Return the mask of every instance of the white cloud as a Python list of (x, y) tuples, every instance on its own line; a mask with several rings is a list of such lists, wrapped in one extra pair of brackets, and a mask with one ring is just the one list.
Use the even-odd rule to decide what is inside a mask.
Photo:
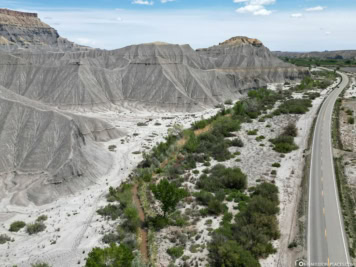
[(308, 12), (322, 11), (326, 8), (321, 6), (315, 6), (317, 7), (306, 8), (305, 10)]
[(266, 5), (270, 5), (275, 3), (277, 1), (275, 0), (234, 0), (234, 3), (243, 3), (246, 5), (242, 7), (241, 7), (236, 10), (236, 12), (241, 13), (249, 13), (255, 15), (259, 15), (264, 16), (269, 15), (273, 12), (272, 11), (265, 8)]
[(177, 0), (161, 0), (161, 3), (164, 3), (162, 4), (170, 2), (174, 2)]
[(84, 38), (78, 37), (80, 38), (76, 38), (76, 42), (79, 44), (87, 46), (94, 46), (96, 45), (96, 41), (88, 38)]
[(290, 15), (292, 16), (291, 17), (295, 18), (299, 18), (303, 17), (303, 14), (301, 13), (295, 13)]
[[(330, 11), (316, 12), (311, 16), (303, 15), (303, 19), (291, 19), (291, 12), (283, 11), (276, 12), (268, 18), (261, 16), (238, 16), (230, 11), (202, 10), (186, 10), (182, 12), (178, 10), (123, 10), (119, 13), (113, 9), (54, 9), (26, 8), (27, 11), (38, 12), (41, 19), (45, 17), (51, 17), (50, 25), (56, 28), (61, 36), (79, 43), (78, 39), (83, 39), (80, 43), (95, 47), (107, 49), (115, 49), (129, 45), (159, 41), (178, 44), (189, 44), (194, 48), (203, 48), (217, 44), (234, 36), (246, 36), (259, 39), (271, 50), (298, 51), (314, 51), (352, 49), (356, 41), (356, 35), (349, 35), (353, 32), (356, 21), (353, 10)], [(122, 22), (116, 19), (122, 17)], [(331, 31), (331, 36), (325, 33)], [(155, 0), (156, 4), (161, 1)]]
[(132, 3), (132, 4), (147, 5), (153, 5), (154, 3), (153, 1), (143, 0), (133, 0)]

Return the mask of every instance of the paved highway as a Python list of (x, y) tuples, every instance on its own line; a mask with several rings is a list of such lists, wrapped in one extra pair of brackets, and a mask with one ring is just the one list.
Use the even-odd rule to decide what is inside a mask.
[(312, 148), (309, 193), (308, 222), (308, 266), (351, 266), (348, 252), (348, 248), (339, 199), (335, 177), (332, 151), (331, 128), (333, 108), (338, 96), (347, 85), (349, 81), (348, 76), (342, 73), (338, 73), (342, 76), (342, 81), (340, 85), (330, 93), (321, 108), (317, 120), (314, 133)]

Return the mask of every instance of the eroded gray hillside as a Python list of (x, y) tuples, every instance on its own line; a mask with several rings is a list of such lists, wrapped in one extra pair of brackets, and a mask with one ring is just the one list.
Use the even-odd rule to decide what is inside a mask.
[(54, 200), (59, 196), (77, 191), (93, 183), (105, 174), (113, 163), (112, 156), (101, 142), (117, 138), (126, 134), (108, 122), (95, 116), (96, 111), (123, 110), (152, 110), (169, 112), (180, 111), (195, 111), (210, 108), (228, 99), (237, 99), (250, 89), (260, 87), (272, 82), (283, 82), (287, 80), (301, 78), (306, 70), (284, 63), (272, 55), (268, 49), (258, 40), (244, 37), (236, 37), (210, 48), (195, 51), (188, 45), (174, 45), (160, 42), (130, 46), (110, 51), (81, 47), (60, 37), (55, 29), (40, 21), (36, 14), (0, 9), (0, 191), (0, 199), (10, 195), (13, 203), (25, 205), (31, 202), (41, 204)]

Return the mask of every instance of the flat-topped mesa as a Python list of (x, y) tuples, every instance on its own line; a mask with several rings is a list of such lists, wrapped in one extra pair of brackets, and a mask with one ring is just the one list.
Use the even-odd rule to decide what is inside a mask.
[(245, 37), (246, 36), (236, 36), (238, 37), (233, 37), (228, 40), (225, 41), (221, 43), (218, 44), (221, 45), (225, 45), (232, 46), (244, 44), (249, 44), (258, 47), (263, 46), (263, 43), (257, 39)]
[(19, 49), (22, 50), (24, 49), (48, 51), (50, 50), (55, 51), (61, 51), (77, 49), (81, 49), (80, 47), (60, 37), (57, 31), (41, 20), (36, 13), (30, 13), (17, 11), (1, 8), (0, 11), (0, 51), (14, 51)]
[(37, 18), (38, 16), (38, 14), (36, 13), (32, 13), (16, 11), (7, 9), (0, 8), (0, 14), (3, 14), (11, 16), (16, 16), (29, 17), (33, 17)]

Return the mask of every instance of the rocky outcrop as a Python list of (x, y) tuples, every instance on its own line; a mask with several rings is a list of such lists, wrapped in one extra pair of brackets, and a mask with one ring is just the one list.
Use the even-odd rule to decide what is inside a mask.
[(60, 37), (57, 31), (48, 25), (42, 22), (38, 17), (36, 13), (30, 13), (14, 11), (6, 9), (0, 9), (0, 50), (7, 51), (16, 51), (20, 49), (24, 49), (53, 51), (82, 50), (86, 48), (79, 46)]
[(242, 36), (236, 36), (238, 37), (234, 37), (219, 44), (220, 45), (226, 46), (227, 45), (234, 46), (246, 44), (254, 46), (259, 47), (263, 46), (262, 42), (257, 39), (250, 38)]

